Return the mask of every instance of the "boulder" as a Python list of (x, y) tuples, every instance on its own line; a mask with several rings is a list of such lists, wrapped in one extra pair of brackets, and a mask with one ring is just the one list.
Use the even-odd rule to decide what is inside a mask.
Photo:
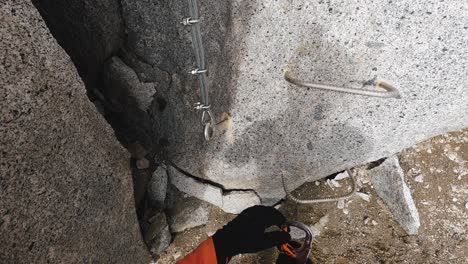
[[(466, 1), (434, 2), (405, 0), (395, 3), (381, 0), (370, 3), (360, 3), (353, 1), (330, 3), (325, 1), (313, 4), (307, 1), (277, 1), (269, 2), (257, 1), (199, 1), (202, 34), (205, 46), (212, 110), (220, 122), (222, 113), (230, 113), (232, 124), (226, 129), (220, 124), (217, 135), (209, 142), (204, 141), (199, 114), (190, 106), (199, 100), (197, 81), (186, 72), (193, 67), (194, 60), (189, 30), (179, 23), (188, 13), (185, 3), (178, 1), (159, 7), (169, 13), (163, 17), (157, 15), (159, 11), (134, 4), (124, 6), (124, 18), (134, 22), (126, 24), (132, 35), (132, 49), (150, 62), (159, 65), (161, 50), (152, 48), (160, 38), (174, 44), (167, 47), (166, 60), (178, 65), (163, 64), (177, 79), (165, 95), (166, 110), (154, 117), (157, 130), (161, 131), (157, 137), (167, 143), (168, 156), (175, 157), (174, 162), (189, 172), (222, 185), (226, 189), (254, 189), (264, 203), (271, 204), (284, 197), (280, 174), (282, 170), (289, 172), (290, 189), (350, 167), (387, 157), (437, 134), (468, 127), (468, 102), (467, 79), (462, 77), (468, 64), (468, 58), (465, 53), (466, 40), (461, 32), (467, 32), (464, 16), (458, 11), (466, 7)], [(402, 99), (384, 99), (310, 89), (289, 84), (283, 77), (285, 69), (304, 81), (360, 88), (371, 80), (385, 79), (396, 87), (402, 95)], [(148, 30), (155, 25), (162, 26), (167, 24), (167, 31)], [(145, 19), (136, 20), (138, 15)]]
[(129, 166), (129, 155), (116, 139), (112, 130), (86, 96), (86, 90), (70, 59), (53, 38), (34, 6), (28, 1), (8, 1), (3, 2), (0, 9), (0, 62), (0, 167), (0, 263), (149, 263), (150, 257), (142, 240), (135, 212), (131, 173)]

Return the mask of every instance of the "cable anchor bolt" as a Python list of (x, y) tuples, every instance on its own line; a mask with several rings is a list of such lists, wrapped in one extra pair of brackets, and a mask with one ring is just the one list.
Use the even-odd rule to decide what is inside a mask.
[(189, 17), (188, 18), (184, 18), (182, 22), (181, 23), (185, 26), (190, 26), (194, 24), (198, 23), (201, 21), (198, 19), (193, 19)]
[(202, 69), (194, 69), (189, 72), (190, 73), (193, 75), (196, 75), (206, 73), (207, 71), (206, 69), (200, 70)]
[(199, 110), (207, 111), (210, 110), (211, 106), (212, 105), (205, 105), (200, 102), (196, 102), (198, 103), (195, 103), (194, 109)]

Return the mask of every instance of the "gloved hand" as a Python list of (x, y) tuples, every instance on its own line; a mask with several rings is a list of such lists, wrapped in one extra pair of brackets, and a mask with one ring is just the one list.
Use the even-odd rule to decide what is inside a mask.
[(288, 232), (276, 231), (265, 233), (265, 229), (271, 226), (275, 225), (279, 227), (286, 221), (285, 217), (277, 210), (272, 207), (260, 206), (254, 206), (244, 210), (244, 211), (234, 219), (213, 235), (213, 240), (216, 252), (218, 263), (226, 264), (226, 260), (238, 254), (245, 253), (252, 253), (260, 251), (289, 242), (291, 238)]

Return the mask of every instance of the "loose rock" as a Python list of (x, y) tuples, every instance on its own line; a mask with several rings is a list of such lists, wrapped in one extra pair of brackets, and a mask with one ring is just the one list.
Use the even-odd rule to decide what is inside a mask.
[(160, 232), (156, 238), (150, 242), (148, 246), (152, 255), (159, 255), (165, 251), (166, 249), (170, 244), (172, 239), (172, 235), (171, 234), (168, 226), (166, 225)]
[(137, 159), (136, 164), (137, 168), (140, 169), (140, 170), (149, 168), (150, 164), (149, 160), (148, 160), (145, 158), (142, 159), (138, 160)]
[(349, 176), (349, 175), (347, 171), (344, 171), (344, 172), (337, 174), (335, 178), (333, 179), (337, 181), (342, 180), (350, 177)]
[(139, 143), (137, 142), (135, 143), (131, 143), (127, 145), (127, 149), (130, 153), (132, 158), (137, 159), (135, 160), (143, 159), (147, 153), (146, 149)]
[(150, 226), (146, 232), (144, 236), (145, 241), (149, 247), (150, 251), (153, 255), (159, 255), (169, 246), (172, 239), (172, 235), (171, 235), (167, 221), (166, 215), (162, 212), (151, 218)]
[(326, 216), (321, 217), (319, 221), (312, 226), (310, 227), (312, 235), (315, 237), (316, 237), (320, 236), (322, 229), (327, 225), (329, 220), (329, 216), (328, 215), (324, 215)]
[(370, 219), (369, 217), (365, 217), (364, 222), (365, 226), (366, 225), (369, 223)]
[(147, 192), (149, 201), (152, 207), (160, 208), (164, 208), (164, 205), (166, 197), (168, 178), (166, 170), (160, 166), (153, 173), (151, 179), (149, 183)]
[(370, 202), (370, 195), (366, 193), (359, 192), (355, 193), (362, 199), (366, 201), (366, 202)]
[(343, 209), (345, 206), (345, 201), (343, 200), (339, 200), (337, 203), (337, 208), (339, 209)]
[(424, 177), (421, 175), (419, 175), (414, 178), (414, 179), (416, 182), (423, 183), (424, 181)]
[(408, 234), (413, 235), (417, 234), (420, 226), (419, 214), (412, 198), (410, 189), (407, 186), (404, 179), (404, 174), (402, 169), (396, 156), (392, 156), (386, 160), (379, 166), (369, 171), (369, 174), (372, 175), (372, 183), (376, 192), (389, 208), (395, 219)]

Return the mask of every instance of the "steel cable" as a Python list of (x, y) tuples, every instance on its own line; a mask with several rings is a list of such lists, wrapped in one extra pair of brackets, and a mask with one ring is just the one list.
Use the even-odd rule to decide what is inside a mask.
[(206, 76), (207, 71), (205, 63), (205, 56), (201, 33), (200, 21), (197, 0), (188, 0), (189, 13), (190, 17), (184, 19), (183, 24), (187, 26), (191, 26), (191, 33), (192, 43), (195, 55), (196, 68), (190, 71), (192, 74), (197, 76), (200, 88), (200, 93), (201, 101), (195, 105), (195, 109), (202, 111), (201, 122), (204, 127), (204, 134), (206, 141), (210, 140), (214, 132), (215, 119), (211, 109), (208, 84)]

